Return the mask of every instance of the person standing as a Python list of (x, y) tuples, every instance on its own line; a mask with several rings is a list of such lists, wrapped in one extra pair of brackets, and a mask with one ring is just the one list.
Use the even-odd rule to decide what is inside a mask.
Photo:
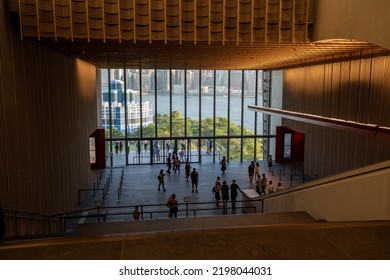
[(260, 166), (259, 162), (256, 162), (255, 169), (255, 178), (256, 180), (259, 176), (260, 178)]
[(228, 186), (226, 181), (223, 181), (221, 188), (222, 197), (223, 207), (227, 207), (227, 202), (229, 199), (229, 186)]
[(261, 188), (260, 195), (264, 194), (265, 196), (265, 191), (267, 183), (267, 178), (266, 178), (264, 173), (263, 172), (262, 177), (260, 183)]
[(238, 189), (241, 193), (241, 189), (239, 187), (237, 183), (236, 185), (236, 180), (233, 180), (231, 185), (230, 186), (230, 190), (231, 198), (232, 208), (235, 209), (236, 207), (236, 199), (238, 195)]
[(192, 192), (193, 194), (195, 190), (197, 194), (198, 192), (198, 187), (199, 175), (197, 171), (196, 172), (196, 168), (193, 168), (193, 170), (190, 175), (191, 177), (192, 188)]
[(140, 211), (137, 209), (140, 207), (136, 206), (135, 207), (135, 208), (132, 214), (134, 219), (135, 220), (139, 220), (140, 216)]
[(267, 187), (268, 193), (273, 193), (274, 191), (273, 182), (270, 180)]
[(158, 177), (157, 176), (159, 182), (158, 187), (158, 191), (160, 191), (160, 187), (162, 186), (164, 192), (166, 191), (164, 183), (164, 178), (166, 174), (165, 174), (163, 169), (161, 169), (159, 174)]
[(167, 160), (167, 169), (168, 167), (167, 172), (167, 174), (170, 174), (171, 172), (172, 165), (171, 154), (169, 154)]
[(267, 162), (268, 162), (268, 170), (270, 174), (272, 171), (273, 162), (272, 155), (269, 155)]
[(190, 173), (191, 171), (191, 166), (188, 158), (187, 157), (185, 165), (185, 169), (186, 181), (189, 182)]
[(175, 166), (174, 169), (175, 174), (177, 170), (180, 175), (180, 168), (181, 162), (179, 158), (179, 157), (176, 156), (174, 163)]
[(219, 203), (221, 199), (221, 194), (220, 196), (221, 189), (221, 185), (220, 181), (216, 181), (215, 186), (214, 186), (212, 191), (216, 200), (216, 206), (219, 207), (220, 207), (220, 204)]
[(169, 198), (166, 204), (166, 205), (169, 209), (169, 218), (173, 218), (171, 217), (177, 218), (178, 206), (178, 201), (176, 200), (176, 196), (174, 192)]
[(223, 157), (220, 163), (221, 163), (221, 170), (224, 175), (226, 168), (227, 170), (226, 163), (226, 158), (224, 155)]
[(255, 189), (258, 194), (261, 195), (261, 179), (260, 175), (257, 175), (256, 178), (255, 185)]
[(255, 165), (253, 160), (249, 166), (248, 165), (248, 170), (249, 182), (252, 182), (253, 180), (255, 169)]

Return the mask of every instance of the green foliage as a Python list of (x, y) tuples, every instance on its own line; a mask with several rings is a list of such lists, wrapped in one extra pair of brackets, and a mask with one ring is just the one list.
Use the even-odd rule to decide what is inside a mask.
[[(179, 111), (174, 111), (172, 114), (172, 137), (184, 137), (185, 122), (187, 127), (187, 137), (195, 137), (199, 136), (199, 121), (195, 119), (185, 118)], [(228, 127), (230, 132), (230, 136), (241, 136), (241, 126), (235, 124), (222, 117), (215, 118), (215, 136), (228, 136)], [(164, 115), (157, 113), (157, 137), (170, 137), (170, 114), (164, 114)], [(230, 156), (229, 161), (240, 161), (241, 147), (241, 138), (230, 138), (229, 143)], [(242, 139), (243, 148), (243, 160), (253, 160), (254, 142), (254, 138)], [(214, 118), (206, 118), (201, 121), (201, 136), (214, 136)], [(216, 151), (222, 154), (221, 156), (226, 155), (228, 139), (216, 139), (215, 141)], [(150, 124), (143, 128), (143, 137), (155, 137), (155, 124)], [(140, 132), (138, 129), (129, 134), (129, 138), (136, 138), (140, 137)], [(123, 137), (125, 136), (115, 128), (113, 130), (113, 137)], [(244, 128), (243, 135), (254, 135), (253, 131)], [(202, 144), (204, 149), (206, 150), (207, 140), (204, 140)]]

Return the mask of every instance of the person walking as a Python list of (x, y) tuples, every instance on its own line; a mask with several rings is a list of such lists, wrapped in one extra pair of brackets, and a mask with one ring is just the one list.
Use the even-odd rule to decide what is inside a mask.
[(164, 178), (166, 174), (165, 174), (163, 169), (161, 169), (159, 174), (158, 177), (157, 176), (159, 182), (158, 187), (158, 191), (160, 191), (160, 187), (162, 186), (164, 192), (166, 191), (164, 183)]
[(264, 195), (266, 194), (265, 191), (267, 184), (267, 178), (266, 178), (264, 173), (263, 172), (262, 177), (260, 183), (261, 188), (260, 195), (264, 194)]
[(169, 198), (167, 201), (166, 205), (169, 209), (169, 218), (173, 218), (171, 217), (177, 218), (178, 206), (178, 201), (176, 199), (176, 195), (174, 192)]
[(231, 185), (230, 186), (230, 192), (232, 207), (234, 210), (236, 207), (236, 199), (238, 195), (238, 191), (242, 192), (240, 188), (236, 182), (236, 180), (233, 180)]
[(191, 179), (192, 187), (192, 192), (193, 194), (196, 190), (196, 193), (198, 193), (198, 189), (199, 175), (197, 171), (196, 172), (196, 168), (193, 168), (193, 170), (190, 175)]
[(223, 181), (221, 188), (222, 198), (223, 206), (224, 208), (227, 207), (227, 202), (229, 199), (229, 186), (228, 186), (226, 181)]

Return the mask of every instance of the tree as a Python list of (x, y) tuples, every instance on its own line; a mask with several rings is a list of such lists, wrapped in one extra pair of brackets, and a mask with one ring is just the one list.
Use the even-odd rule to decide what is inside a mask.
[[(238, 136), (236, 137), (231, 137), (229, 141), (230, 161), (240, 161), (241, 147), (242, 145), (243, 160), (253, 160), (254, 146), (254, 138), (245, 138), (241, 139), (241, 126), (231, 122), (228, 122), (227, 118), (219, 117), (215, 119), (215, 136), (228, 136), (228, 127), (231, 136)], [(184, 137), (184, 125), (186, 122), (187, 130), (187, 137), (199, 137), (199, 121), (195, 119), (185, 118), (179, 111), (174, 111), (172, 114), (172, 133), (173, 137)], [(157, 129), (158, 137), (170, 137), (170, 114), (161, 114), (157, 113)], [(214, 118), (207, 118), (202, 120), (201, 129), (201, 137), (214, 137)], [(216, 138), (215, 140), (216, 150), (222, 155), (226, 155), (228, 141), (225, 139)], [(143, 128), (143, 137), (155, 137), (155, 124), (150, 124)], [(134, 139), (140, 137), (140, 130), (137, 129), (128, 135)], [(123, 137), (124, 135), (115, 128), (113, 128), (113, 137)], [(244, 128), (243, 133), (245, 135), (254, 135), (253, 131)], [(203, 141), (203, 146), (205, 146), (207, 141)], [(120, 136), (114, 136), (115, 135), (122, 135)]]

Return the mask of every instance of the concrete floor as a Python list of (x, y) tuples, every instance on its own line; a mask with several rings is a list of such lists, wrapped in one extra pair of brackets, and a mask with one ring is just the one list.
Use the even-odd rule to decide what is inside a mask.
[[(163, 165), (129, 166), (124, 168), (123, 190), (118, 202), (117, 189), (120, 183), (121, 169), (113, 169), (113, 180), (108, 194), (102, 207), (111, 213), (116, 211), (113, 207), (121, 206), (122, 215), (108, 216), (106, 222), (96, 223), (96, 217), (90, 217), (94, 210), (84, 210), (95, 206), (95, 200), (101, 200), (100, 194), (85, 193), (78, 207), (83, 210), (84, 218), (78, 218), (69, 223), (68, 234), (62, 237), (45, 240), (33, 240), (15, 243), (9, 242), (0, 247), (0, 259), (90, 259), (143, 259), (148, 260), (161, 259), (206, 260), (217, 259), (221, 260), (230, 259), (297, 259), (301, 260), (318, 259), (358, 259), (362, 260), (379, 259), (390, 259), (390, 221), (336, 223), (318, 222), (304, 212), (265, 214), (244, 214), (241, 209), (228, 209), (228, 215), (223, 215), (220, 209), (214, 206), (214, 197), (211, 190), (217, 176), (230, 183), (234, 178), (242, 189), (253, 189), (253, 183), (249, 182), (247, 171), (248, 163), (229, 164), (225, 175), (221, 173), (219, 164), (193, 164), (200, 174), (199, 193), (192, 193), (191, 186), (186, 180), (183, 172), (179, 174), (172, 173), (166, 177), (166, 186), (167, 192), (157, 191), (157, 174)], [(179, 201), (179, 214), (177, 219), (168, 219), (165, 213), (154, 213), (152, 221), (147, 214), (144, 220), (134, 221), (131, 214), (134, 205), (161, 204), (162, 211), (167, 211), (164, 205), (171, 193), (176, 193)], [(210, 202), (214, 209), (199, 211), (196, 217), (185, 218), (185, 214), (183, 201), (184, 197), (189, 197), (192, 202)], [(285, 187), (290, 187), (290, 178), (289, 170), (285, 169), (286, 176), (279, 176), (280, 167), (276, 167), (274, 175), (268, 173), (264, 161), (260, 167), (268, 178), (276, 183), (280, 180)], [(300, 184), (300, 175), (293, 177), (292, 185)], [(106, 168), (102, 181), (106, 181), (110, 170)]]

